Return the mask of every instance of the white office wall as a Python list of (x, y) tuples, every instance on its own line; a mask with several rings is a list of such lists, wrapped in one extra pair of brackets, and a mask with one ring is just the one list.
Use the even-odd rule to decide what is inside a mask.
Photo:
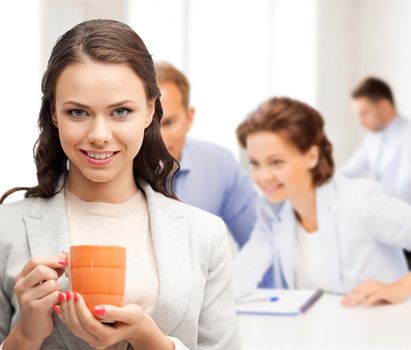
[[(11, 187), (20, 186), (36, 185), (35, 169), (32, 154), (33, 145), (38, 136), (36, 124), (40, 103), (40, 13), (40, 0), (29, 1), (19, 0), (0, 2), (0, 45), (1, 49), (0, 60), (0, 104), (1, 108), (0, 119), (0, 195)], [(21, 198), (21, 193), (14, 198)]]
[(389, 82), (393, 89), (398, 105), (399, 110), (407, 117), (411, 120), (411, 46), (410, 42), (411, 34), (411, 1), (407, 0), (361, 0), (356, 2), (354, 12), (356, 27), (356, 37), (355, 44), (353, 48), (356, 66), (353, 77), (356, 82), (365, 75), (372, 74), (376, 74)]
[(188, 74), (192, 84), (192, 101), (197, 109), (197, 116), (191, 134), (192, 136), (223, 145), (238, 155), (238, 148), (235, 136), (235, 128), (247, 114), (264, 98), (268, 95), (270, 80), (269, 72), (270, 62), (271, 37), (269, 21), (270, 17), (269, 1), (241, 1), (229, 0), (225, 1), (213, 0), (207, 1), (193, 0), (190, 7), (190, 25)]
[(185, 70), (185, 66), (187, 61), (186, 47), (188, 34), (186, 30), (188, 19), (186, 15), (187, 7), (186, 0), (128, 0), (127, 21), (131, 26), (141, 37), (155, 60), (167, 59), (180, 69)]
[[(197, 113), (191, 136), (220, 144), (230, 149), (238, 158), (239, 152), (234, 130), (247, 114), (266, 98), (273, 95), (290, 95), (314, 104), (316, 100), (316, 0), (223, 0), (177, 0), (172, 2), (164, 0), (130, 0), (129, 24), (142, 36), (155, 60), (167, 60), (185, 72), (189, 78), (192, 86), (192, 104), (196, 107)], [(163, 10), (157, 11), (161, 5)]]
[(367, 75), (374, 75), (386, 80), (392, 87), (396, 98), (399, 111), (407, 117), (411, 119), (411, 101), (409, 97), (411, 89), (411, 46), (408, 41), (411, 36), (411, 22), (408, 17), (411, 12), (411, 0), (318, 0), (318, 55), (317, 96), (318, 107), (325, 117), (329, 136), (334, 145), (336, 162), (339, 166), (347, 159), (363, 140), (364, 131), (360, 126), (352, 112), (350, 94), (354, 86)]
[(317, 85), (318, 37), (318, 28), (317, 26), (319, 9), (317, 0), (279, 0), (271, 2), (273, 8), (270, 20), (271, 26), (273, 27), (271, 40), (273, 48), (270, 60), (272, 67), (271, 77), (272, 85), (272, 89), (270, 89), (270, 95), (286, 95), (301, 100), (310, 104), (316, 106), (318, 97)]
[(317, 26), (318, 40), (317, 63), (317, 107), (325, 118), (327, 134), (334, 146), (334, 156), (338, 165), (342, 164), (351, 154), (363, 137), (363, 133), (351, 110), (350, 92), (352, 88), (354, 71), (356, 66), (355, 61), (354, 45), (356, 40), (355, 17), (355, 4), (358, 0), (318, 0)]

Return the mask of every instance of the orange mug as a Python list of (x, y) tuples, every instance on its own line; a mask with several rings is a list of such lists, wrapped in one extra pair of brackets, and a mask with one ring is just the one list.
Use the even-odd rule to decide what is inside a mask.
[(122, 307), (125, 287), (126, 263), (126, 248), (114, 246), (78, 245), (76, 246), (71, 246), (69, 255), (70, 265), (70, 289), (82, 295), (90, 311), (94, 316), (94, 308), (99, 305), (103, 305), (107, 304)]

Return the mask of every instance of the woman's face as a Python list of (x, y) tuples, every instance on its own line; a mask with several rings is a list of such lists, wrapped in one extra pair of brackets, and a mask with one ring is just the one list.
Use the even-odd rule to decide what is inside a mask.
[(309, 188), (312, 184), (312, 176), (310, 170), (315, 167), (318, 161), (318, 148), (314, 145), (308, 152), (303, 153), (284, 136), (278, 133), (267, 131), (261, 131), (249, 135), (246, 140), (246, 150), (251, 166), (252, 176), (253, 180), (267, 199), (271, 202), (280, 202), (297, 198)]
[(144, 131), (151, 123), (154, 111), (154, 100), (148, 102), (142, 80), (125, 64), (104, 63), (90, 60), (70, 65), (65, 68), (58, 79), (55, 94), (55, 108), (52, 112), (54, 125), (58, 128), (61, 145), (70, 162), (70, 177), (80, 181), (85, 180), (98, 183), (109, 182), (115, 179), (117, 183), (123, 182), (128, 183), (133, 176), (133, 160), (140, 150), (143, 141)]

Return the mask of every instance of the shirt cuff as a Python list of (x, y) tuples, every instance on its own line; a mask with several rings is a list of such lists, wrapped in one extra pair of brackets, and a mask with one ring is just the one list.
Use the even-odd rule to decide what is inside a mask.
[(177, 338), (169, 336), (166, 337), (171, 340), (174, 344), (175, 346), (174, 350), (191, 350), (187, 347)]

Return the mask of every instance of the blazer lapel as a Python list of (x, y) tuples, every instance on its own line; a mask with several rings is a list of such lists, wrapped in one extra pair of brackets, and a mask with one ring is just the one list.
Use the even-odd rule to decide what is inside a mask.
[(340, 259), (339, 242), (338, 231), (336, 225), (336, 209), (334, 205), (335, 199), (334, 197), (333, 182), (331, 182), (317, 189), (317, 213), (319, 228), (321, 249), (326, 277), (333, 291), (338, 292), (343, 292)]
[[(65, 208), (64, 193), (60, 192), (51, 198), (46, 200), (37, 198), (32, 210), (30, 214), (23, 219), (26, 227), (28, 243), (30, 248), (31, 256), (56, 256), (63, 251), (69, 251), (69, 236), (66, 212)], [(64, 289), (68, 287), (68, 281), (65, 275), (61, 275), (59, 281)]]
[(296, 220), (291, 206), (287, 201), (281, 209), (277, 218), (273, 222), (272, 227), (274, 243), (278, 256), (278, 262), (280, 265), (280, 270), (282, 273), (286, 283), (286, 287), (290, 289), (295, 288), (295, 277), (296, 255), (297, 244), (296, 239)]
[[(26, 227), (31, 256), (56, 256), (63, 251), (69, 252), (69, 234), (64, 195), (64, 190), (47, 200), (38, 198), (29, 216), (25, 217), (24, 220)], [(71, 333), (64, 323), (59, 320), (53, 313), (52, 315), (56, 328), (66, 343), (69, 349), (91, 349), (86, 343)], [(59, 282), (63, 291), (69, 289), (68, 278), (64, 273), (59, 279)]]
[(153, 244), (157, 263), (160, 285), (160, 289), (156, 308), (153, 313), (152, 317), (161, 330), (167, 335), (173, 331), (184, 316), (186, 309), (188, 305), (191, 292), (191, 267), (189, 245), (189, 239), (185, 213), (179, 213), (177, 207), (171, 207), (169, 200), (162, 195), (156, 192), (147, 184), (143, 184), (142, 187), (146, 195), (148, 206)]

